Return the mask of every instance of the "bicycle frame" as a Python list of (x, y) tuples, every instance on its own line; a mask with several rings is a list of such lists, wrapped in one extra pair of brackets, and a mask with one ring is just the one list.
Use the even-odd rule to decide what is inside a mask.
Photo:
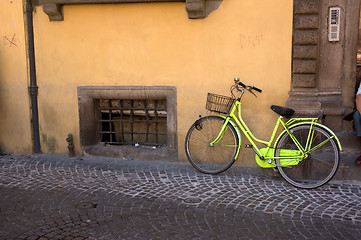
[[(217, 115), (225, 119), (224, 123), (219, 134), (216, 139), (209, 144), (212, 146), (220, 141), (224, 134), (228, 123), (230, 123), (236, 130), (239, 140), (241, 141), (241, 132), (245, 135), (254, 151), (261, 160), (269, 160), (267, 161), (262, 161), (261, 167), (273, 167), (277, 166), (271, 161), (277, 159), (286, 159), (291, 160), (289, 165), (296, 165), (310, 153), (334, 138), (337, 142), (340, 149), (342, 151), (341, 145), (337, 137), (333, 134), (330, 138), (314, 147), (311, 150), (311, 141), (313, 138), (314, 131), (312, 130), (313, 126), (317, 126), (321, 127), (332, 134), (334, 132), (317, 122), (319, 118), (292, 118), (285, 123), (282, 116), (279, 117), (274, 128), (269, 141), (262, 140), (255, 137), (242, 118), (241, 113), (241, 104), (240, 100), (243, 94), (243, 91), (241, 95), (236, 101), (229, 115), (230, 116)], [(299, 150), (292, 150), (283, 156), (274, 157), (274, 148), (272, 148), (272, 144), (274, 141), (280, 125), (284, 128), (294, 142), (298, 149)], [(289, 129), (300, 124), (304, 124), (306, 123), (310, 124), (310, 129), (305, 147), (303, 147)], [(234, 160), (238, 158), (241, 146), (241, 142), (240, 141)], [(266, 148), (259, 149), (255, 142), (266, 145)], [(297, 124), (293, 124), (296, 122), (301, 122)], [(236, 115), (236, 111), (238, 112), (238, 116)], [(275, 143), (277, 144), (278, 138)], [(279, 135), (280, 137), (283, 132)]]
[(242, 106), (241, 101), (243, 94), (247, 91), (256, 97), (256, 92), (262, 93), (262, 90), (254, 86), (247, 85), (235, 78), (234, 83), (230, 88), (231, 97), (212, 93), (207, 93), (206, 110), (216, 113), (217, 116), (202, 116), (192, 124), (187, 133), (185, 140), (185, 152), (191, 165), (201, 173), (210, 174), (219, 174), (229, 169), (240, 156), (243, 134), (247, 139), (245, 147), (254, 149), (256, 163), (263, 168), (275, 168), (285, 180), (293, 186), (305, 189), (312, 189), (323, 185), (330, 181), (339, 167), (340, 159), (341, 144), (335, 133), (319, 121), (324, 118), (291, 118), (295, 112), (293, 109), (272, 104), (271, 109), (279, 115), (269, 140), (263, 140), (256, 137), (252, 132), (242, 117)]

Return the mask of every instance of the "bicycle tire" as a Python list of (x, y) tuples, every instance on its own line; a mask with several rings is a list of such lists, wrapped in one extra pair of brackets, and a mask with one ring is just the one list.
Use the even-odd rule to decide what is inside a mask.
[(206, 116), (196, 121), (190, 128), (186, 136), (185, 145), (186, 154), (189, 161), (194, 168), (203, 173), (210, 174), (218, 174), (224, 172), (234, 163), (239, 141), (237, 133), (233, 126), (229, 123), (227, 124), (227, 128), (223, 136), (218, 143), (213, 146), (209, 144), (217, 138), (224, 123), (224, 119), (217, 116)]
[[(298, 188), (309, 189), (320, 187), (330, 181), (335, 174), (338, 168), (340, 159), (340, 151), (337, 143), (334, 139), (330, 139), (328, 142), (316, 149), (310, 153), (296, 165), (292, 166), (290, 168), (279, 166), (283, 160), (276, 159), (277, 168), (281, 176), (289, 183)], [(311, 124), (302, 124), (289, 129), (303, 147), (305, 148)], [(326, 140), (331, 138), (332, 134), (327, 130), (317, 126), (312, 126), (313, 131), (313, 136), (311, 140), (311, 149)], [(287, 149), (298, 150), (298, 149), (288, 133), (284, 132), (276, 144), (275, 157), (280, 157), (280, 149)]]

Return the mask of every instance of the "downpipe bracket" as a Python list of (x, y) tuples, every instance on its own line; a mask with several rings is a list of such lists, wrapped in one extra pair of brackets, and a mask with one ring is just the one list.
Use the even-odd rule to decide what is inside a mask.
[(37, 96), (38, 94), (38, 86), (29, 86), (29, 94), (32, 96)]

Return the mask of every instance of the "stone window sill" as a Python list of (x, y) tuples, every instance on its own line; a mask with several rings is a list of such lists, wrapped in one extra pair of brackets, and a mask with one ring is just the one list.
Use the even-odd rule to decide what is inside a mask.
[(63, 21), (64, 19), (62, 7), (63, 5), (86, 4), (106, 4), (129, 3), (143, 3), (166, 2), (185, 2), (186, 6), (186, 10), (190, 19), (201, 19), (206, 18), (209, 14), (217, 9), (223, 0), (33, 0), (35, 5), (39, 5), (43, 7), (43, 11), (49, 16), (49, 21)]

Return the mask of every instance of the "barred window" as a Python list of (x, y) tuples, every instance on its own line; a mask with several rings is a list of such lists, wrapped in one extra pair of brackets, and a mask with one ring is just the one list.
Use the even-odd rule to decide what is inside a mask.
[(117, 145), (140, 145), (163, 146), (167, 144), (167, 108), (166, 99), (154, 100), (144, 100), (114, 99), (96, 99), (96, 105), (101, 117), (98, 121), (99, 125), (99, 139), (105, 143)]
[(152, 160), (169, 159), (177, 159), (177, 92), (175, 87), (169, 86), (78, 86), (79, 119), (80, 142), (83, 154), (88, 155), (102, 156), (118, 158)]

